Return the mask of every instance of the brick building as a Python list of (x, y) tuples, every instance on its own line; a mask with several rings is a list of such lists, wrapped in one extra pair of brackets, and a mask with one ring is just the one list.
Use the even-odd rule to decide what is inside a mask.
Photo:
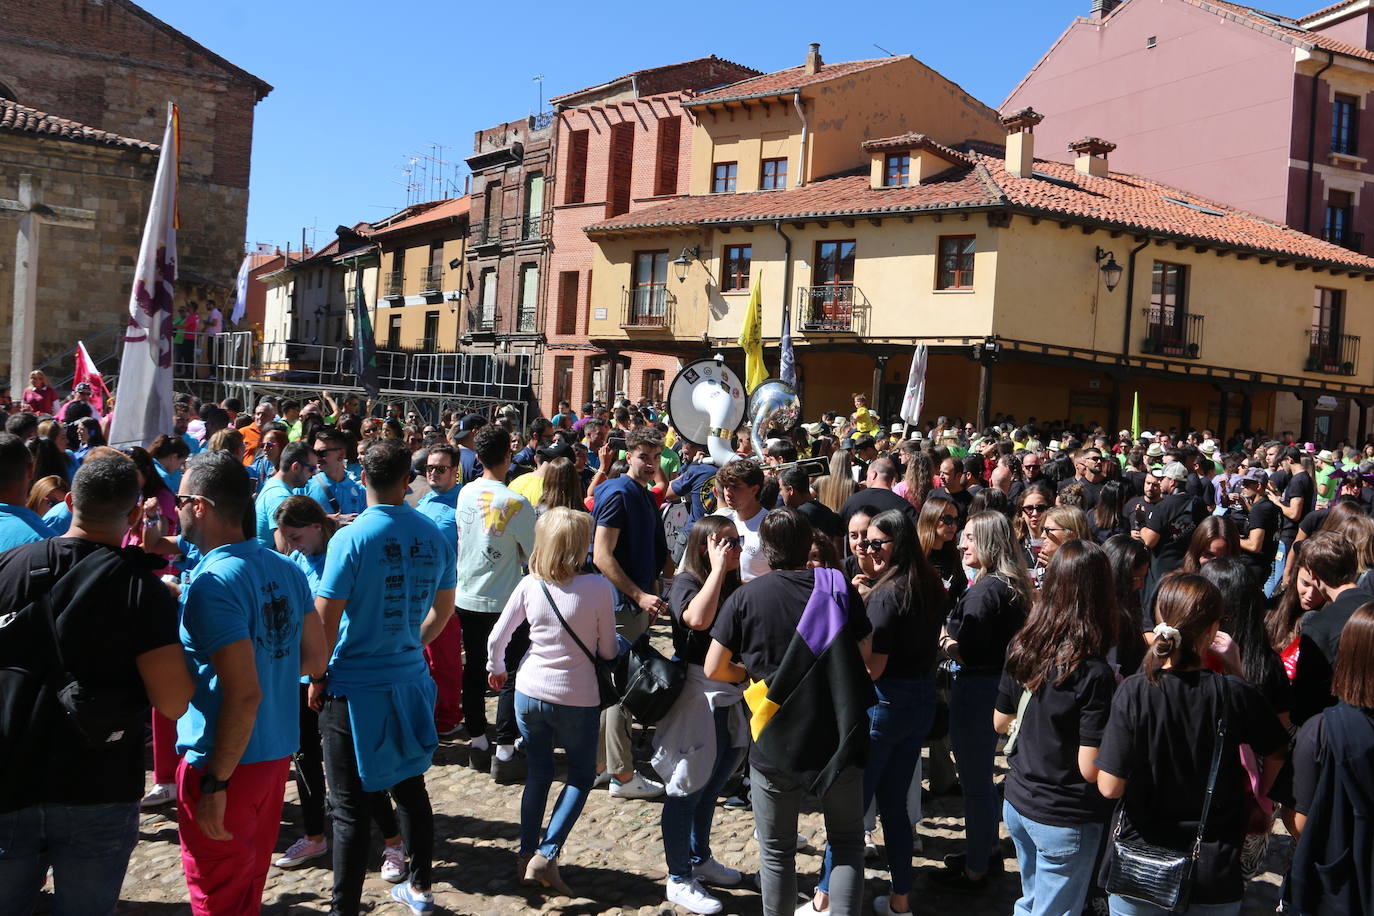
[[(179, 265), (185, 294), (229, 302), (244, 247), (254, 108), (273, 88), (127, 0), (29, 0), (6, 4), (0, 22), (0, 97), (109, 134), (157, 144), (164, 132), (168, 100), (179, 104), (181, 129)], [(53, 145), (51, 132), (40, 139), (29, 130), (28, 145), (8, 146), (3, 169), (5, 176), (33, 166), (35, 174), (51, 169), (53, 186), (71, 185), (71, 199), (49, 202), (91, 209), (87, 204), (102, 200), (99, 233), (64, 230), (74, 236), (86, 235), (89, 247), (77, 240), (67, 252), (49, 247), (47, 265), (40, 266), (39, 308), (80, 303), (71, 325), (61, 333), (40, 326), (36, 349), (38, 362), (69, 346), (74, 334), (92, 334), (116, 325), (125, 309), (153, 167), (145, 162), (134, 176), (125, 160), (115, 180), (97, 167), (89, 143)], [(67, 278), (57, 281), (57, 272), (69, 273), (74, 265), (88, 266), (75, 292)], [(0, 303), (10, 308), (9, 274), (0, 269)], [(110, 181), (146, 186), (109, 195)]]
[(546, 416), (552, 416), (560, 399), (577, 406), (590, 398), (610, 399), (618, 392), (661, 400), (678, 366), (676, 357), (628, 348), (609, 351), (587, 341), (594, 245), (583, 232), (591, 224), (659, 202), (662, 198), (687, 193), (693, 133), (683, 114), (682, 101), (698, 91), (757, 76), (759, 71), (711, 56), (690, 61), (637, 71), (602, 84), (552, 98), (557, 113), (557, 165), (552, 189), (544, 192), (552, 214), (552, 249), (543, 331), (547, 342), (542, 359), (540, 406)]

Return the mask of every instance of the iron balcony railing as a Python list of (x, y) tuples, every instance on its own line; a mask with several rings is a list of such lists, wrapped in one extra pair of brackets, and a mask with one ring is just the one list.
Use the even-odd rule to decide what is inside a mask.
[(520, 234), (521, 240), (540, 240), (544, 235), (545, 231), (542, 214), (526, 214), (521, 221)]
[(425, 292), (434, 292), (442, 289), (443, 275), (443, 269), (442, 265), (432, 265), (422, 270), (420, 276), (420, 289)]
[(1363, 233), (1355, 232), (1348, 229), (1329, 227), (1323, 231), (1323, 239), (1327, 241), (1352, 251), (1362, 252), (1364, 243)]
[(467, 312), (467, 333), (472, 334), (490, 334), (496, 332), (497, 322), (497, 314), (493, 311), (488, 311), (480, 304), (471, 308)]
[(1142, 343), (1142, 353), (1178, 358), (1199, 359), (1203, 338), (1204, 316), (1192, 313), (1170, 315), (1164, 310), (1154, 305), (1142, 310), (1146, 320), (1146, 336)]
[(1358, 367), (1360, 338), (1356, 335), (1334, 333), (1328, 329), (1312, 328), (1307, 332), (1309, 340), (1309, 351), (1305, 366), (1305, 371), (1348, 376), (1355, 375)]
[(799, 287), (797, 301), (797, 325), (802, 332), (830, 332), (851, 333), (857, 330), (856, 316), (867, 305), (862, 292), (852, 283)]
[(626, 328), (672, 328), (675, 298), (666, 286), (655, 284), (622, 289), (622, 316), (621, 327)]
[(386, 277), (385, 292), (385, 296), (400, 296), (404, 295), (404, 278), (403, 271), (399, 270), (395, 270), (388, 273)]
[(491, 219), (474, 222), (469, 229), (469, 237), (473, 246), (495, 245), (500, 243), (501, 237), (501, 219)]
[(537, 313), (535, 309), (522, 308), (518, 311), (516, 333), (535, 333), (537, 326)]

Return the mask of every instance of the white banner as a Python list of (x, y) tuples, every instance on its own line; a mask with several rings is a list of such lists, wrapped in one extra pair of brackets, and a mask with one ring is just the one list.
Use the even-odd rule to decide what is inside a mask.
[(236, 300), (230, 318), (231, 324), (236, 327), (245, 315), (247, 302), (249, 280), (252, 267), (252, 255), (245, 255), (236, 278)]
[(907, 386), (899, 416), (904, 422), (913, 426), (918, 424), (925, 400), (925, 380), (928, 354), (926, 345), (922, 344), (917, 347), (912, 360)]
[(168, 102), (168, 117), (129, 305), (129, 317), (120, 364), (115, 407), (109, 435), (110, 444), (116, 447), (134, 445), (147, 446), (159, 435), (173, 431), (173, 330), (172, 326), (177, 265), (176, 233), (179, 137), (177, 106)]

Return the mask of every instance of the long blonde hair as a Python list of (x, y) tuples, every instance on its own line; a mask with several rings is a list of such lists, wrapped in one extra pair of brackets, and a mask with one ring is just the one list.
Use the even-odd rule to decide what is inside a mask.
[(556, 505), (540, 517), (536, 524), (535, 543), (529, 562), (530, 573), (540, 579), (549, 582), (564, 584), (577, 575), (586, 561), (593, 530), (591, 514)]
[(983, 511), (967, 519), (965, 530), (971, 534), (980, 566), (974, 581), (989, 575), (1002, 579), (1013, 591), (1022, 603), (1022, 607), (1029, 611), (1035, 591), (1024, 562), (1023, 553), (1013, 540), (1010, 524), (1004, 514), (994, 511)]

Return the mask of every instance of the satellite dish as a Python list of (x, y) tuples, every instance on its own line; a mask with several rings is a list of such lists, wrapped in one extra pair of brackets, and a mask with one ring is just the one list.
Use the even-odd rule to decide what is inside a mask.
[(682, 439), (701, 448), (709, 448), (709, 439), (720, 434), (716, 430), (726, 430), (727, 436), (736, 431), (745, 419), (747, 403), (743, 383), (723, 361), (702, 358), (682, 368), (671, 384), (668, 395), (668, 410), (671, 424)]

